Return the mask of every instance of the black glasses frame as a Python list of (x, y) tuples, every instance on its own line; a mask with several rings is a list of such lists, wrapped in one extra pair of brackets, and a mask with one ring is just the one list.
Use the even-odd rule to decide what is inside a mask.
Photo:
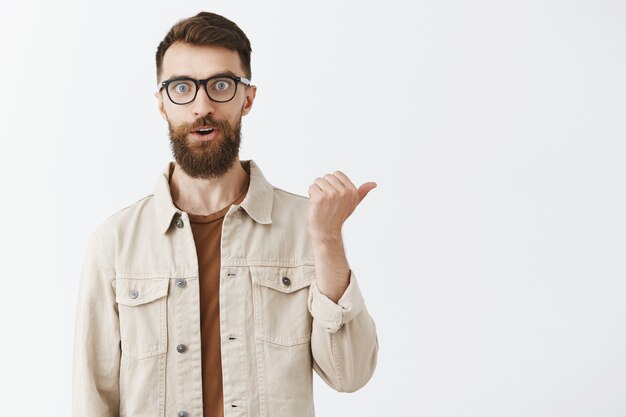
[[(223, 103), (231, 101), (237, 93), (237, 88), (239, 83), (249, 86), (251, 85), (251, 81), (247, 78), (224, 74), (221, 75), (216, 75), (202, 80), (194, 79), (190, 77), (178, 77), (168, 80), (162, 82), (159, 91), (164, 88), (168, 97), (172, 103), (179, 105), (185, 105), (194, 101), (197, 96), (200, 85), (203, 85), (208, 98), (214, 102)], [(235, 87), (232, 98), (226, 100), (216, 100), (210, 96), (207, 86), (209, 81), (219, 78), (226, 78), (235, 82)], [(190, 81), (194, 83), (196, 87), (195, 93), (192, 99), (184, 103), (175, 102), (170, 96), (168, 88), (169, 84), (178, 81)]]

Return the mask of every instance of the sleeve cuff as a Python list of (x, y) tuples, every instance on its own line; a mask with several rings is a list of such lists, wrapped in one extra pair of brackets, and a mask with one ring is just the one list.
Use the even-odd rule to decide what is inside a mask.
[(308, 308), (315, 321), (330, 333), (335, 333), (345, 324), (349, 322), (361, 312), (364, 306), (364, 301), (356, 280), (354, 273), (350, 270), (349, 284), (341, 298), (335, 303), (322, 293), (319, 289), (316, 282), (311, 285), (308, 300)]

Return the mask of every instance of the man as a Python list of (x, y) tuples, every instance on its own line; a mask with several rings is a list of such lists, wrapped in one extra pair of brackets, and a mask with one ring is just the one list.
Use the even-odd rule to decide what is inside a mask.
[(378, 348), (375, 326), (367, 311), (353, 271), (349, 268), (342, 243), (341, 226), (376, 183), (365, 183), (357, 189), (340, 171), (316, 179), (309, 189), (309, 199), (270, 186), (253, 160), (239, 161), (241, 117), (251, 111), (257, 88), (251, 84), (250, 42), (238, 26), (219, 15), (204, 12), (176, 24), (160, 44), (156, 53), (159, 111), (168, 124), (174, 160), (159, 177), (154, 193), (108, 218), (92, 235), (83, 267), (77, 311), (74, 358), (73, 411), (75, 417), (116, 416), (174, 416), (183, 417), (230, 416), (313, 416), (312, 369), (335, 390), (349, 392), (361, 388), (370, 378), (375, 368)]

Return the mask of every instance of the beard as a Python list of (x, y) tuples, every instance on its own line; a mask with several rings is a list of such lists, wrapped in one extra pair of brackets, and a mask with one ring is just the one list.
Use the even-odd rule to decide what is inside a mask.
[[(241, 120), (241, 114), (233, 127), (227, 120), (217, 120), (208, 115), (191, 123), (182, 123), (175, 127), (168, 121), (171, 148), (175, 161), (186, 174), (193, 178), (207, 179), (221, 177), (233, 166), (238, 156), (241, 139)], [(216, 134), (221, 135), (215, 139), (203, 142), (188, 138), (189, 134), (201, 127), (207, 125), (211, 126), (217, 130)]]

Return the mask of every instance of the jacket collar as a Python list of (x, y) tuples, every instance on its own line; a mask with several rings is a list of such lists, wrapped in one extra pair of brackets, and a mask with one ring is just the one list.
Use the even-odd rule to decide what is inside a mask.
[[(252, 219), (261, 224), (272, 224), (271, 216), (273, 201), (273, 187), (265, 178), (260, 169), (253, 160), (240, 161), (242, 167), (250, 174), (250, 183), (245, 198), (240, 205)], [(158, 224), (160, 231), (163, 233), (167, 232), (172, 223), (173, 217), (182, 215), (182, 210), (178, 209), (173, 203), (169, 183), (175, 162), (169, 162), (163, 172), (159, 175), (155, 189), (154, 198)]]

